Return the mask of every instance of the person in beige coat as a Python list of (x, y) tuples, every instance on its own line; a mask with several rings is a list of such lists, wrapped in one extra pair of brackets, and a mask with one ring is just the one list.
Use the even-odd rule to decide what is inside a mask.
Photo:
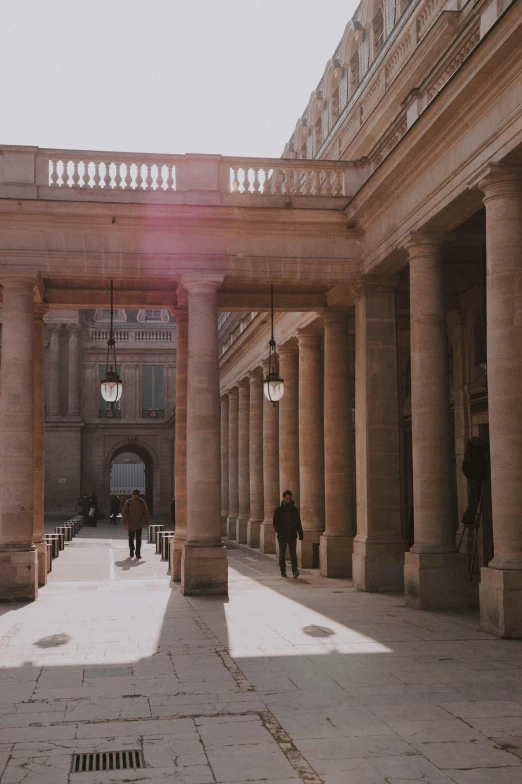
[(136, 551), (136, 559), (141, 559), (141, 549), (142, 529), (144, 525), (148, 527), (150, 523), (150, 516), (149, 511), (145, 502), (140, 496), (140, 491), (136, 488), (132, 493), (131, 498), (124, 504), (122, 515), (122, 527), (128, 531), (128, 536), (131, 559)]

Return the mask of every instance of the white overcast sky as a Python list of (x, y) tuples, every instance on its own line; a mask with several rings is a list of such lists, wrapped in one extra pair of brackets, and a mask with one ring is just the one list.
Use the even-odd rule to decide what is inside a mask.
[(0, 144), (35, 145), (40, 147), (178, 153), (218, 153), (226, 155), (276, 156), (280, 155), (338, 43), (357, 5), (356, 0), (115, 0), (0, 0)]

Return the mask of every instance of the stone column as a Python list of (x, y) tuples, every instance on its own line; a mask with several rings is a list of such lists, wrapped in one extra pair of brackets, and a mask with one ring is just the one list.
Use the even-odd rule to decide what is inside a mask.
[(522, 638), (522, 400), (521, 393), (522, 361), (522, 329), (520, 316), (522, 309), (522, 171), (492, 165), (488, 174), (480, 183), (486, 209), (487, 287), (487, 359), (489, 426), (490, 437), (494, 556), (487, 567), (481, 569), (480, 600), (481, 627), (486, 631), (508, 638)]
[(249, 435), (249, 448), (250, 486), (249, 490), (250, 502), (250, 515), (247, 528), (247, 544), (251, 547), (258, 548), (260, 544), (260, 529), (264, 516), (263, 479), (263, 376), (261, 367), (257, 367), (249, 373), (250, 386)]
[(453, 473), (446, 321), (445, 317), (443, 244), (447, 237), (435, 232), (414, 232), (406, 244), (409, 255), (410, 271), (412, 450), (414, 523), (414, 544), (405, 558), (405, 582), (406, 604), (422, 609), (448, 608), (467, 605), (469, 598), (469, 583), (466, 570), (466, 554), (456, 552), (456, 526), (453, 503)]
[(220, 393), (219, 378), (217, 312), (217, 292), (223, 278), (188, 277), (183, 279), (183, 286), (188, 292), (187, 442), (187, 536), (182, 557), (181, 587), (184, 594), (223, 595), (228, 594), (228, 568), (226, 551), (221, 539)]
[(298, 331), (299, 355), (299, 458), (300, 480), (300, 511), (304, 534), (304, 539), (298, 543), (298, 560), (301, 567), (319, 567), (319, 547), (321, 534), (324, 530), (325, 510), (323, 391), (323, 368), (321, 352), (321, 334), (306, 329)]
[(188, 312), (184, 310), (177, 310), (175, 314), (177, 322), (177, 346), (176, 359), (177, 363), (176, 386), (176, 406), (174, 460), (175, 530), (174, 538), (171, 544), (172, 549), (171, 568), (171, 582), (181, 582), (181, 559), (186, 538), (187, 524), (187, 375), (188, 349)]
[[(263, 494), (264, 518), (260, 530), (260, 550), (264, 553), (276, 553), (276, 536), (273, 524), (273, 512), (280, 503), (279, 476), (280, 471), (279, 458), (279, 410), (281, 402), (274, 404), (269, 401), (263, 393)], [(269, 365), (267, 358), (262, 365), (263, 378), (267, 376)]]
[(324, 447), (325, 469), (325, 531), (320, 540), (320, 568), (322, 576), (341, 578), (352, 577), (353, 540), (356, 533), (354, 477), (355, 470), (351, 399), (352, 376), (349, 353), (348, 313), (344, 311), (323, 313), (324, 329)]
[(221, 494), (221, 514), (222, 536), (227, 536), (227, 521), (229, 510), (229, 398), (227, 393), (221, 397)]
[(0, 601), (26, 601), (36, 599), (38, 592), (38, 565), (37, 552), (33, 543), (34, 507), (34, 334), (33, 297), (35, 281), (27, 278), (6, 275), (1, 280), (3, 287), (2, 374), (2, 394), (0, 407)]
[(250, 411), (250, 387), (249, 378), (240, 380), (239, 387), (238, 437), (238, 487), (239, 513), (237, 521), (237, 542), (246, 544), (248, 522), (250, 515), (250, 478), (249, 455), (249, 433)]
[(49, 333), (49, 375), (47, 387), (47, 408), (46, 410), (47, 418), (59, 418), (60, 414), (59, 380), (60, 378), (60, 337), (62, 324), (50, 322), (47, 326)]
[(295, 503), (299, 506), (300, 491), (299, 464), (299, 360), (297, 341), (291, 341), (278, 348), (280, 377), (284, 380), (284, 395), (278, 404), (279, 412), (279, 463), (280, 479), (279, 484), (281, 493), (288, 489), (292, 491)]
[(239, 402), (239, 391), (238, 387), (234, 387), (228, 392), (229, 400), (229, 506), (229, 510), (227, 522), (227, 538), (231, 540), (237, 540), (237, 522), (239, 514), (238, 473), (238, 424)]
[(43, 318), (49, 309), (47, 305), (34, 305), (34, 312), (34, 463), (34, 496), (33, 519), (33, 542), (37, 550), (38, 566), (38, 586), (44, 586), (47, 581), (47, 546), (44, 536), (44, 486), (45, 464), (45, 399), (44, 376), (44, 325)]
[(360, 590), (377, 592), (402, 590), (405, 542), (401, 530), (399, 420), (395, 297), (396, 278), (366, 276), (359, 282), (355, 307), (355, 422), (357, 534), (355, 538), (352, 565), (354, 587)]
[(79, 418), (80, 414), (80, 389), (79, 385), (80, 377), (80, 324), (68, 324), (67, 329), (69, 338), (68, 367), (69, 374), (68, 379), (68, 406), (67, 417)]

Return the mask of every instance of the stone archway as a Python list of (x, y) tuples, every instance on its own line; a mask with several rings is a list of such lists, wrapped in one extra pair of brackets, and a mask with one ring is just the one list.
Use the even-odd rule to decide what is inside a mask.
[(135, 455), (143, 462), (145, 469), (145, 499), (151, 515), (153, 514), (154, 504), (154, 494), (153, 490), (154, 484), (153, 480), (154, 476), (154, 460), (149, 450), (142, 444), (131, 441), (119, 445), (111, 454), (108, 461), (108, 467), (109, 471), (115, 459), (120, 455), (124, 453), (130, 453)]

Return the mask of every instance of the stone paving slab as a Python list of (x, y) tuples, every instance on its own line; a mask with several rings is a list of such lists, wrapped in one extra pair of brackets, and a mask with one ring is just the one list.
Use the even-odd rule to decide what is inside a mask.
[[(365, 594), (354, 591), (348, 581), (322, 579), (315, 570), (305, 570), (298, 581), (280, 579), (275, 559), (235, 545), (229, 548), (230, 597), (184, 597), (168, 584), (167, 567), (150, 544), (143, 544), (143, 562), (130, 561), (124, 531), (101, 522), (97, 528), (83, 529), (54, 563), (49, 581), (34, 604), (0, 605), (0, 784), (90, 784), (115, 781), (161, 781), (188, 784), (386, 784), (522, 784), (522, 643), (496, 639), (479, 631), (476, 613), (425, 613), (405, 608), (402, 596)], [(143, 752), (145, 770), (71, 774), (73, 753), (132, 750)]]

